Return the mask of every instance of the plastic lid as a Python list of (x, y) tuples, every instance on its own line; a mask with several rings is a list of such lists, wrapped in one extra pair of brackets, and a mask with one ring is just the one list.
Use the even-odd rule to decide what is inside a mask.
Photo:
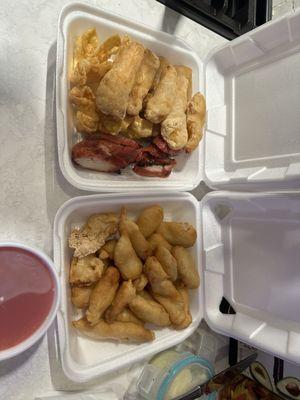
[(300, 86), (299, 66), (300, 62), (300, 12), (287, 15), (280, 19), (268, 23), (230, 42), (214, 51), (206, 62), (205, 71), (207, 110), (207, 131), (205, 137), (205, 161), (204, 174), (207, 184), (214, 188), (263, 190), (272, 189), (295, 189), (299, 187), (300, 177), (300, 138), (299, 134), (300, 118), (300, 104), (299, 100)]

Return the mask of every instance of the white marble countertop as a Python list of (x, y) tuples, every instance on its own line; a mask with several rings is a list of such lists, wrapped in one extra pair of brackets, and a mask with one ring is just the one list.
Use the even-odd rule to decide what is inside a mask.
[[(1, 134), (0, 181), (1, 185), (0, 198), (0, 240), (20, 241), (38, 247), (52, 256), (52, 225), (55, 214), (60, 205), (68, 198), (84, 194), (69, 185), (60, 174), (56, 151), (55, 115), (53, 111), (53, 82), (55, 70), (57, 22), (59, 13), (66, 0), (2, 0), (0, 8), (0, 106)], [(32, 400), (37, 396), (53, 390), (72, 390), (91, 386), (110, 385), (114, 380), (114, 387), (121, 396), (129, 382), (128, 371), (122, 372), (87, 385), (75, 385), (64, 377), (56, 350), (56, 331), (54, 325), (39, 343), (20, 356), (0, 363), (0, 398), (7, 400)], [(165, 7), (153, 0), (91, 0), (86, 3), (113, 11), (159, 29), (182, 36), (198, 53), (203, 60), (213, 47), (225, 42), (223, 38), (170, 10), (166, 11)], [(195, 191), (199, 198), (207, 191), (204, 185)]]

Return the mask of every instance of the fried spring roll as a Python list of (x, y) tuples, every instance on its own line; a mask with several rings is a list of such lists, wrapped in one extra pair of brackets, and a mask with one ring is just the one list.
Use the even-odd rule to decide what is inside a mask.
[(153, 300), (148, 300), (138, 295), (130, 302), (129, 306), (130, 310), (140, 319), (146, 322), (154, 324), (162, 327), (170, 325), (170, 321), (169, 316), (165, 309), (159, 304)]
[(73, 321), (73, 326), (77, 329), (82, 332), (86, 335), (94, 339), (102, 339), (107, 338), (114, 339), (122, 341), (135, 342), (145, 342), (154, 340), (155, 337), (153, 332), (149, 330), (138, 324), (130, 322), (119, 322), (117, 321), (110, 324), (101, 319), (96, 325), (92, 326), (89, 324), (87, 320), (83, 318), (77, 321)]
[(144, 53), (144, 49), (142, 45), (136, 42), (130, 42), (128, 45), (122, 46), (117, 58), (112, 67), (106, 74), (101, 81), (97, 89), (96, 102), (98, 108), (103, 114), (110, 115), (117, 119), (122, 119), (125, 117), (127, 106), (128, 106), (129, 96), (134, 84), (136, 74), (140, 66)]
[(160, 63), (158, 57), (148, 49), (146, 49), (139, 69), (131, 92), (129, 98), (127, 109), (127, 113), (134, 116), (139, 114), (142, 109), (143, 101), (150, 89), (157, 70), (158, 70)]
[(189, 153), (196, 149), (203, 136), (203, 127), (205, 123), (206, 109), (206, 104), (204, 96), (200, 93), (196, 93), (192, 98), (188, 104), (187, 109), (187, 119), (188, 141), (185, 149), (187, 153)]
[(128, 304), (136, 295), (136, 290), (131, 281), (131, 280), (127, 281), (124, 281), (121, 285), (117, 292), (112, 304), (107, 310), (105, 314), (105, 318), (109, 323), (114, 321), (116, 318)]

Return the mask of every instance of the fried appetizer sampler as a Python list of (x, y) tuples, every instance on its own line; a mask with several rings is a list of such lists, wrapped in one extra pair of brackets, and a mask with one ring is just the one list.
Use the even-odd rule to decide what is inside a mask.
[(90, 295), (92, 291), (94, 286), (89, 286), (85, 287), (72, 287), (71, 290), (71, 300), (73, 305), (80, 309), (88, 307)]
[(99, 280), (102, 275), (104, 266), (101, 260), (93, 255), (89, 255), (80, 259), (73, 257), (71, 264), (69, 278), (69, 283), (74, 286), (88, 286)]
[(175, 246), (172, 251), (172, 255), (173, 254), (177, 261), (178, 276), (184, 284), (186, 286), (191, 289), (199, 288), (200, 283), (200, 279), (199, 274), (196, 267), (195, 262), (192, 256), (188, 250), (181, 246)]
[(153, 332), (145, 328), (139, 324), (137, 324), (130, 322), (121, 322), (117, 321), (109, 324), (103, 320), (98, 321), (94, 326), (91, 326), (85, 318), (73, 322), (73, 326), (81, 332), (90, 337), (94, 339), (102, 339), (106, 338), (111, 339), (116, 339), (121, 341), (136, 342), (145, 342), (154, 340), (155, 337)]
[(203, 127), (205, 123), (206, 109), (206, 104), (204, 96), (200, 93), (196, 93), (192, 98), (188, 104), (186, 113), (187, 117), (188, 142), (185, 149), (187, 153), (189, 153), (196, 149), (203, 136)]
[(176, 246), (176, 245), (186, 247), (190, 247), (194, 245), (197, 237), (197, 233), (194, 227), (188, 223), (170, 222), (162, 222), (159, 227), (157, 232), (164, 236), (164, 237), (171, 245)]
[(151, 323), (161, 327), (170, 326), (170, 321), (169, 316), (165, 309), (159, 304), (153, 300), (149, 300), (137, 295), (129, 304), (130, 309), (137, 317), (145, 322)]
[(177, 279), (177, 262), (175, 258), (167, 248), (159, 244), (155, 252), (155, 256), (159, 262), (170, 279), (171, 281), (175, 282)]
[(149, 237), (148, 241), (150, 245), (150, 249), (153, 255), (159, 245), (161, 245), (171, 251), (172, 247), (164, 237), (164, 236), (159, 233), (156, 232)]
[(152, 205), (154, 206), (145, 207), (139, 215), (137, 220), (137, 224), (140, 230), (144, 236), (145, 238), (149, 238), (157, 229), (160, 225), (163, 220), (164, 216), (163, 209), (158, 205)]
[(73, 229), (69, 238), (69, 247), (76, 250), (74, 252), (74, 257), (82, 258), (90, 254), (94, 253), (101, 248), (104, 244), (106, 239), (117, 232), (118, 222), (118, 218), (117, 214), (113, 213), (106, 213), (102, 214), (95, 214), (89, 217), (86, 223), (82, 229)]
[(146, 286), (148, 284), (148, 280), (145, 274), (143, 272), (140, 276), (140, 277), (133, 281), (133, 284), (136, 289), (137, 292), (141, 292)]
[(145, 113), (145, 118), (152, 122), (156, 124), (162, 122), (167, 116), (171, 111), (176, 94), (177, 87), (176, 83), (177, 79), (177, 73), (175, 67), (169, 64), (162, 73), (161, 78), (159, 82), (157, 87), (152, 96), (147, 103)]
[(157, 294), (173, 299), (174, 301), (179, 300), (180, 296), (177, 290), (165, 272), (161, 265), (156, 258), (152, 256), (147, 258), (144, 268), (145, 273), (148, 279), (151, 286), (152, 291)]
[(115, 247), (114, 260), (116, 265), (120, 271), (123, 279), (126, 280), (132, 279), (133, 280), (138, 278), (141, 274), (143, 265), (141, 261), (137, 255), (132, 245), (128, 234), (122, 234)]
[(177, 325), (182, 324), (185, 319), (186, 316), (184, 310), (184, 306), (183, 301), (181, 295), (180, 297), (176, 302), (175, 300), (169, 297), (162, 296), (158, 294), (151, 291), (151, 294), (156, 301), (162, 305), (169, 315), (170, 320), (172, 324)]
[(140, 66), (144, 53), (144, 49), (142, 45), (136, 42), (131, 42), (127, 45), (121, 47), (119, 54), (112, 67), (101, 80), (97, 90), (96, 103), (99, 110), (104, 114), (110, 115), (117, 119), (123, 119), (125, 116), (131, 90), (132, 90), (136, 74)]
[(189, 306), (189, 298), (188, 289), (182, 285), (178, 285), (177, 288), (182, 297), (184, 307), (185, 319), (179, 324), (174, 324), (174, 328), (179, 330), (184, 329), (190, 325), (192, 321), (192, 317), (190, 313)]
[(121, 215), (120, 219), (119, 230), (121, 235), (123, 234), (128, 235), (132, 245), (134, 249), (137, 254), (142, 260), (146, 260), (146, 259), (150, 254), (150, 246), (149, 244), (141, 232), (137, 224), (134, 222), (128, 219), (126, 213), (126, 209), (123, 207), (121, 211)]
[(135, 116), (139, 114), (142, 109), (143, 101), (150, 89), (157, 70), (158, 70), (160, 63), (159, 58), (153, 53), (148, 49), (146, 49), (139, 69), (132, 89), (129, 98), (127, 109), (127, 114)]
[(187, 78), (181, 73), (177, 73), (176, 88), (176, 92), (175, 99), (173, 103), (172, 108), (170, 112), (167, 116), (162, 123), (161, 128), (161, 134), (171, 149), (178, 150), (182, 149), (186, 146), (188, 139), (187, 124), (185, 111), (187, 106), (187, 97), (189, 82)]
[(101, 279), (98, 282), (94, 288), (90, 296), (90, 300), (88, 309), (86, 313), (87, 319), (91, 325), (95, 325), (99, 320), (102, 316), (106, 310), (111, 304), (113, 300), (119, 285), (119, 281), (120, 275), (118, 270), (114, 267), (108, 267)]
[(130, 322), (144, 326), (144, 322), (137, 318), (133, 312), (127, 308), (124, 308), (121, 312), (121, 313), (117, 315), (116, 320), (116, 321), (123, 322)]
[(136, 290), (131, 281), (131, 280), (127, 281), (124, 281), (119, 288), (113, 301), (111, 305), (108, 309), (105, 314), (105, 318), (107, 322), (111, 322), (115, 320), (116, 318), (122, 311), (130, 302), (132, 300), (136, 297)]

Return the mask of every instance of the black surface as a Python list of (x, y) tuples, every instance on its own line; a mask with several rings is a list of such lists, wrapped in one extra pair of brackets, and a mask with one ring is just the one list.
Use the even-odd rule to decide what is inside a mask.
[(272, 11), (272, 0), (158, 0), (159, 2), (185, 16), (195, 21), (209, 29), (214, 31), (224, 37), (230, 40), (261, 25), (271, 19)]

